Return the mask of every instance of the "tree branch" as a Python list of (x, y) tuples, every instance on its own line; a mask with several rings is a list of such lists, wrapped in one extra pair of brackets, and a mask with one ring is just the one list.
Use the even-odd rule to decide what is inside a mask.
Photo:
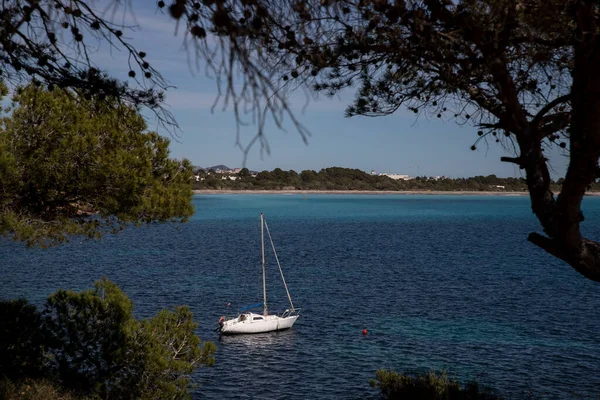
[(531, 122), (532, 126), (537, 127), (546, 113), (555, 107), (560, 104), (565, 103), (571, 100), (571, 93), (558, 97), (553, 100), (545, 105), (534, 117)]
[(570, 265), (578, 272), (589, 279), (600, 283), (600, 269), (597, 261), (600, 260), (600, 243), (592, 241), (587, 239), (583, 239), (580, 246), (575, 251), (571, 250), (567, 250), (559, 240), (550, 238), (534, 232), (529, 234), (528, 239), (530, 242), (541, 248), (550, 254), (566, 262)]
[(538, 129), (537, 130), (540, 140), (562, 130), (566, 129), (571, 123), (571, 112), (561, 112), (555, 114), (547, 115), (541, 118), (539, 122), (539, 126), (535, 126), (534, 129)]
[(524, 168), (523, 163), (523, 161), (521, 157), (508, 157), (504, 156), (500, 158), (501, 163), (502, 162), (507, 162), (517, 164), (521, 169)]
[(534, 232), (529, 234), (528, 239), (530, 242), (541, 248), (550, 254), (568, 263), (569, 259), (566, 253), (560, 246), (558, 242), (550, 238)]

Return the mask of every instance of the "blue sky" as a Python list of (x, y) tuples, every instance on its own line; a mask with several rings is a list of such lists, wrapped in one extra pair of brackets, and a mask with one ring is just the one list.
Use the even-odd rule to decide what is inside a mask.
[[(265, 131), (270, 147), (270, 154), (260, 150), (260, 145), (255, 144), (247, 156), (246, 167), (252, 170), (271, 170), (278, 167), (285, 170), (319, 169), (333, 166), (415, 175), (462, 177), (493, 174), (503, 177), (519, 177), (523, 175), (515, 165), (500, 162), (500, 156), (512, 155), (496, 143), (480, 144), (475, 152), (469, 149), (477, 137), (475, 128), (426, 118), (415, 119), (414, 115), (403, 110), (391, 116), (375, 118), (362, 117), (344, 118), (344, 109), (354, 96), (351, 90), (333, 99), (324, 98), (312, 99), (304, 109), (306, 98), (301, 94), (294, 96), (291, 104), (299, 120), (311, 133), (307, 146), (289, 121), (284, 132), (272, 124), (268, 124)], [(133, 0), (136, 31), (124, 33), (139, 50), (147, 52), (147, 59), (174, 88), (167, 91), (167, 104), (181, 127), (181, 132), (171, 143), (172, 155), (177, 158), (188, 158), (194, 165), (205, 166), (224, 164), (232, 168), (242, 166), (244, 154), (236, 145), (236, 124), (232, 111), (218, 107), (213, 114), (211, 107), (217, 95), (217, 86), (214, 80), (206, 76), (201, 61), (198, 68), (190, 64), (181, 32), (175, 37), (175, 22), (168, 16), (156, 11), (155, 2)], [(96, 55), (98, 66), (108, 69), (121, 79), (127, 79), (128, 68), (122, 52), (101, 50)], [(567, 158), (557, 152), (551, 152), (553, 177), (563, 176)], [(256, 133), (256, 127), (251, 125), (241, 128), (241, 143), (248, 143)], [(129, 24), (133, 16), (128, 13), (124, 16)], [(115, 15), (118, 22), (123, 15), (122, 10)], [(154, 121), (149, 119), (150, 128), (155, 129)]]

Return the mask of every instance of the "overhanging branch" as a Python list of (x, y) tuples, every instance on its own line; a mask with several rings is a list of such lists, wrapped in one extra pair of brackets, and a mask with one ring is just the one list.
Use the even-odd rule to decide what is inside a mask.
[(530, 242), (541, 248), (550, 254), (564, 261), (570, 265), (578, 272), (588, 279), (593, 281), (600, 282), (600, 266), (598, 262), (600, 259), (600, 243), (585, 239), (582, 240), (581, 244), (578, 248), (568, 252), (558, 241), (534, 232), (529, 234), (528, 239)]
[(534, 232), (531, 232), (528, 237), (528, 241), (529, 241), (554, 256), (561, 259), (566, 262), (569, 263), (567, 255), (556, 241), (550, 238)]
[(537, 127), (546, 113), (558, 105), (570, 101), (571, 97), (571, 93), (558, 97), (553, 100), (545, 105), (534, 117), (531, 122), (532, 126)]
[(500, 158), (501, 162), (506, 162), (513, 163), (519, 165), (520, 168), (524, 168), (523, 163), (523, 159), (520, 157), (508, 157), (504, 156)]

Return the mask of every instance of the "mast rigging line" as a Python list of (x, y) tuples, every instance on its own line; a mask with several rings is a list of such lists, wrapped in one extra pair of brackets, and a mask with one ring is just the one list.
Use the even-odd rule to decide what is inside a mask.
[(286, 283), (282, 270), (278, 257), (270, 232), (268, 225), (265, 219), (263, 219), (266, 230), (271, 244), (280, 273), (291, 307), (291, 311), (295, 311), (293, 303)]

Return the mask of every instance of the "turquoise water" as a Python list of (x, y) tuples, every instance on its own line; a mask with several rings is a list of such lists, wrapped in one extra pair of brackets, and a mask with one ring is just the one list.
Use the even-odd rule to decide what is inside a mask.
[[(25, 296), (39, 305), (56, 288), (85, 289), (103, 275), (117, 282), (134, 301), (138, 315), (149, 316), (164, 307), (188, 303), (198, 319), (201, 338), (214, 341), (218, 348), (215, 368), (199, 370), (194, 377), (201, 385), (194, 398), (288, 398), (351, 399), (376, 397), (368, 382), (378, 368), (415, 371), (446, 368), (461, 381), (476, 378), (512, 399), (530, 395), (542, 398), (597, 398), (600, 394), (600, 286), (579, 276), (575, 271), (527, 242), (527, 233), (540, 230), (525, 197), (463, 196), (344, 195), (204, 195), (194, 197), (196, 213), (188, 225), (158, 225), (125, 231), (96, 242), (76, 242), (50, 250), (31, 249), (0, 239), (0, 298)], [(304, 311), (292, 330), (273, 334), (221, 338), (213, 331), (220, 316), (235, 313), (235, 308), (262, 300), (259, 215), (265, 212), (295, 305)], [(585, 198), (585, 233), (595, 239), (600, 237), (600, 198)], [(286, 298), (275, 264), (268, 264), (269, 303), (273, 309), (286, 307)]]

